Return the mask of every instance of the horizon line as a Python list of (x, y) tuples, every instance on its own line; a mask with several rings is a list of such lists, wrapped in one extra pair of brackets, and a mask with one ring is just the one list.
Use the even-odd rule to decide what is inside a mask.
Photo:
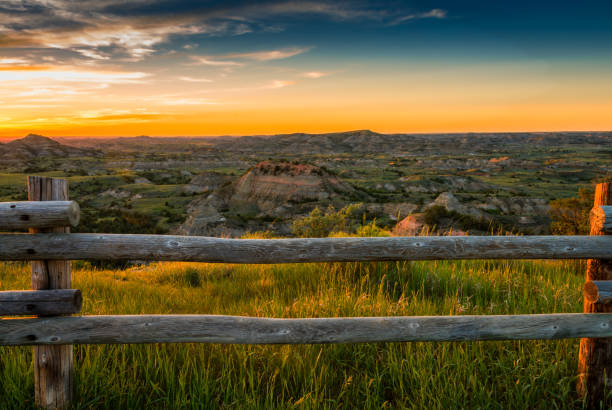
[(351, 129), (344, 131), (316, 132), (305, 132), (301, 131), (277, 133), (237, 134), (192, 135), (147, 135), (145, 134), (137, 135), (53, 135), (49, 136), (42, 133), (32, 132), (25, 135), (17, 136), (0, 136), (0, 141), (10, 141), (22, 139), (30, 135), (39, 135), (47, 138), (82, 139), (91, 139), (140, 138), (145, 137), (154, 139), (173, 138), (183, 138), (187, 139), (204, 138), (219, 138), (230, 137), (234, 138), (247, 137), (263, 137), (299, 134), (314, 135), (337, 134), (365, 131), (383, 135), (454, 135), (477, 134), (523, 134), (528, 133), (535, 134), (558, 133), (601, 133), (612, 132), (612, 129), (607, 129), (599, 130), (595, 129), (587, 130), (558, 130), (536, 131), (531, 130), (517, 131), (459, 131), (437, 132), (380, 132), (369, 129)]

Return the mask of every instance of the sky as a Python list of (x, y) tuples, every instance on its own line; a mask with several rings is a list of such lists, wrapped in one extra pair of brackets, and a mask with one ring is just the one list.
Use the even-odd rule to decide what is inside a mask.
[(190, 136), (267, 134), (298, 132), (329, 132), (364, 129), (387, 133), (484, 132), (584, 130), (612, 130), (612, 1), (453, 1), (231, 1), (115, 0), (80, 1), (56, 0), (1, 0), (0, 5), (0, 137), (18, 137), (32, 132), (50, 136)]

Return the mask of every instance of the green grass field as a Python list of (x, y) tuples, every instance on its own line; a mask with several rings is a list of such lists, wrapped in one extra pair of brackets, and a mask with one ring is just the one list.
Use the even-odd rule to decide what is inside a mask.
[[(579, 340), (551, 341), (457, 342), (437, 343), (393, 343), (338, 345), (262, 346), (186, 344), (75, 346), (75, 408), (424, 408), (582, 408), (575, 393)], [(97, 270), (82, 262), (73, 262), (73, 287), (83, 290), (83, 314), (203, 313), (280, 317), (496, 314), (582, 312), (581, 290), (585, 267), (580, 261), (442, 261), (436, 262), (302, 264), (290, 265), (225, 265), (182, 263), (159, 263), (122, 270)], [(0, 347), (0, 402), (3, 408), (32, 408), (34, 398), (31, 347)], [(0, 263), (0, 290), (30, 288), (29, 265), (20, 263)]]

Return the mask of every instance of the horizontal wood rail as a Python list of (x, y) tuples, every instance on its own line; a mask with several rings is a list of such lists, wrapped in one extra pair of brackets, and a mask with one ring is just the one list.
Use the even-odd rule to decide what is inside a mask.
[(319, 238), (254, 240), (162, 235), (101, 234), (49, 234), (0, 234), (0, 260), (104, 259), (111, 260), (139, 260), (269, 264), (274, 263), (418, 260), (449, 259), (563, 259), (612, 258), (612, 236), (511, 236), (415, 237), (353, 238)]
[(571, 314), (558, 314), (458, 316), (361, 317), (345, 318), (280, 319), (234, 316), (208, 315), (136, 315), (65, 317), (0, 320), (0, 345), (81, 344), (164, 343), (187, 342), (249, 344), (299, 344), (434, 341), (518, 340), (523, 339), (550, 339), (592, 337), (612, 337), (612, 314)]
[(600, 281), (587, 281), (584, 286), (583, 294), (585, 299), (588, 303), (599, 304), (604, 304), (612, 302), (612, 280), (604, 280)]
[(24, 201), (22, 202), (4, 202), (0, 203), (0, 230), (15, 229), (40, 228), (47, 228), (67, 226), (77, 226), (80, 218), (80, 209), (78, 204), (73, 201)]
[(80, 312), (82, 304), (82, 298), (81, 291), (77, 289), (55, 289), (51, 290), (10, 291), (0, 292), (0, 316), (7, 315), (53, 315), (74, 314)]

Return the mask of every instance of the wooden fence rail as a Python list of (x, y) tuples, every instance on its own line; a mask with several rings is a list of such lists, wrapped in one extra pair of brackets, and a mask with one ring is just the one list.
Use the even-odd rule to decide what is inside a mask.
[(528, 339), (553, 339), (590, 337), (597, 338), (612, 337), (612, 314), (574, 314), (501, 315), (463, 316), (431, 316), (281, 319), (235, 316), (207, 315), (137, 315), (62, 317), (31, 319), (17, 319), (0, 321), (0, 345), (102, 344), (191, 342), (243, 344), (300, 344), (435, 341), (515, 340)]
[(55, 315), (72, 314), (80, 312), (82, 301), (81, 291), (76, 289), (56, 289), (52, 290), (18, 291), (8, 291), (0, 292), (0, 316), (5, 315), (39, 315), (44, 316)]
[(73, 201), (23, 201), (21, 202), (14, 202), (0, 203), (0, 230), (13, 229), (44, 228), (49, 228), (61, 226), (76, 226), (79, 221), (80, 212), (79, 205)]
[(278, 263), (421, 260), (450, 259), (563, 259), (612, 258), (612, 236), (507, 236), (415, 237), (343, 238), (316, 238), (253, 240), (187, 236), (112, 234), (80, 234), (0, 234), (0, 260), (106, 259), (111, 260), (143, 260), (265, 264)]
[[(612, 234), (612, 184), (597, 184), (594, 207), (591, 213), (591, 236), (499, 236), (281, 239), (269, 240), (245, 240), (165, 235), (69, 234), (69, 227), (79, 222), (79, 206), (68, 200), (67, 181), (41, 177), (28, 177), (29, 202), (0, 203), (0, 230), (30, 228), (30, 234), (0, 233), (0, 260), (32, 260), (32, 291), (0, 292), (0, 315), (38, 314), (37, 318), (0, 319), (0, 345), (34, 345), (35, 396), (37, 405), (49, 409), (69, 407), (72, 396), (73, 365), (72, 344), (119, 343), (163, 343), (186, 342), (257, 344), (343, 343), (544, 339), (581, 338), (578, 391), (586, 396), (586, 404), (591, 409), (609, 405), (612, 368), (612, 298)], [(588, 259), (584, 313), (515, 315), (463, 316), (321, 318), (288, 319), (208, 315), (65, 316), (80, 311), (82, 293), (71, 288), (70, 259), (138, 260), (268, 264), (274, 263), (341, 262), (455, 259)]]

